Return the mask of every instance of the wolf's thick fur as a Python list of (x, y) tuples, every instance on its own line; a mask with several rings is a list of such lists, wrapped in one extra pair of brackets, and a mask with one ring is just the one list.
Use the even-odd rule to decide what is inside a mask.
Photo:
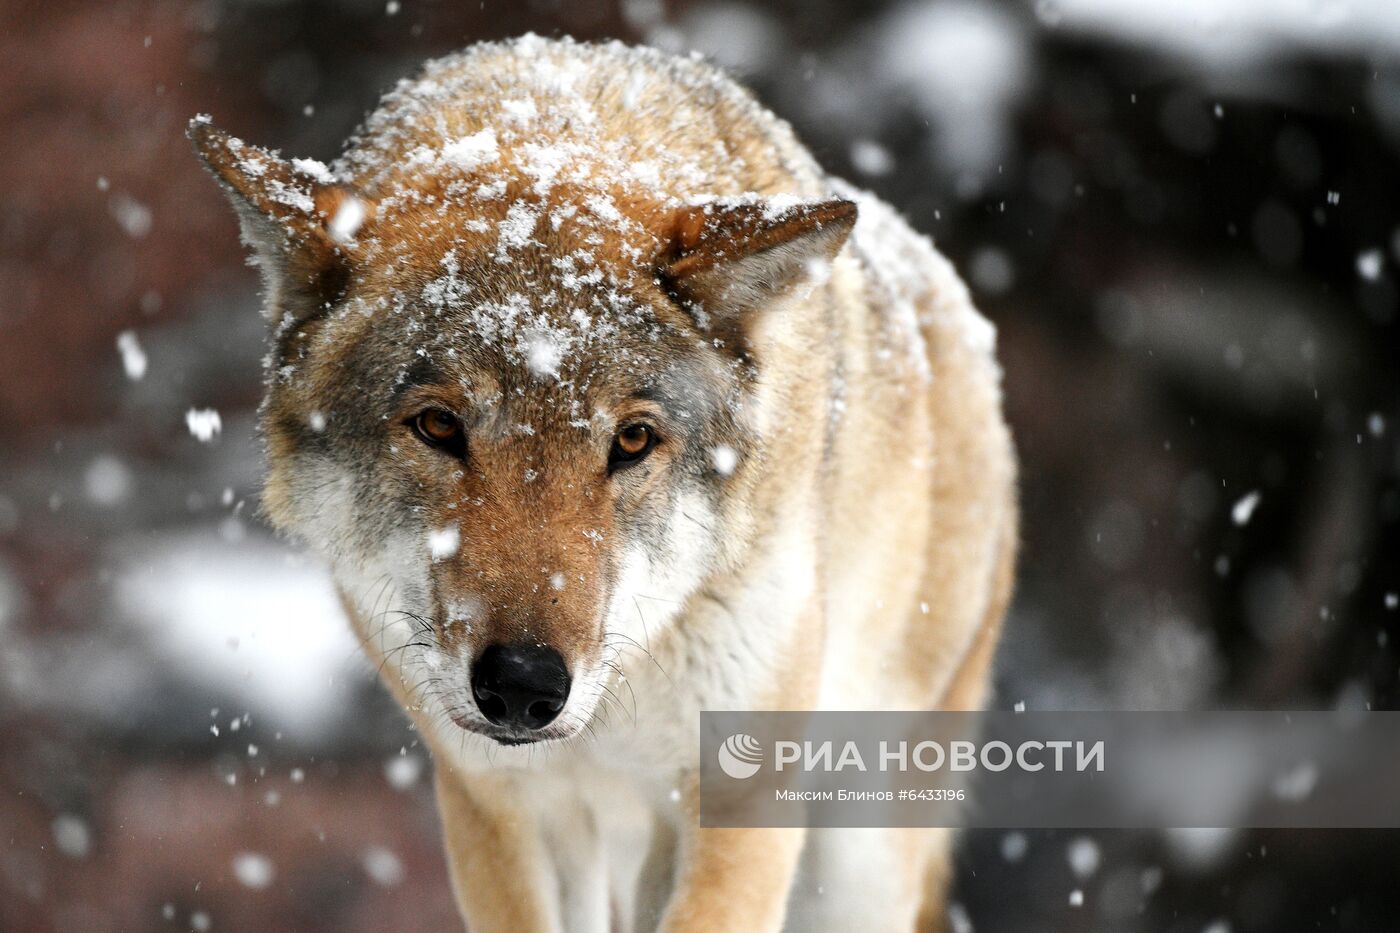
[[(263, 422), (270, 464), (264, 504), (273, 521), (326, 555), (364, 647), (433, 750), (438, 797), (456, 892), (471, 930), (888, 930), (940, 927), (950, 840), (943, 831), (698, 829), (695, 798), (698, 710), (978, 708), (1012, 581), (1017, 532), (1014, 453), (1002, 418), (993, 332), (945, 260), (882, 203), (824, 174), (785, 125), (711, 67), (647, 50), (526, 38), (441, 58), (391, 93), (331, 169), (243, 144), (197, 119), (190, 135), (232, 197), (264, 275), (274, 336)], [(487, 645), (526, 642), (559, 652), (573, 681), (562, 712), (535, 733), (494, 725), (473, 692), (471, 666)], [(431, 446), (415, 418), (428, 409), (462, 424), (461, 449)], [(655, 446), (636, 464), (608, 459), (624, 426), (645, 423)]]

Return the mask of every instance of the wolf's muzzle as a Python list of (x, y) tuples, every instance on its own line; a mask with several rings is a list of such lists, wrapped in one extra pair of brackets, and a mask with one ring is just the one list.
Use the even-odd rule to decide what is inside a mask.
[(553, 721), (564, 707), (570, 689), (570, 675), (559, 652), (545, 644), (491, 644), (482, 653), (472, 668), (471, 681), (473, 695), (482, 714), (493, 724), (511, 729), (540, 730)]

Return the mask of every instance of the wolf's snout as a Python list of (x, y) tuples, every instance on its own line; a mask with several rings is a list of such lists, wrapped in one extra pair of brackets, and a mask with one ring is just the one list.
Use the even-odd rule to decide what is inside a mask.
[(472, 669), (471, 683), (473, 695), (482, 714), (493, 724), (511, 728), (541, 729), (554, 720), (565, 705), (570, 687), (569, 673), (559, 652), (549, 646), (530, 644), (494, 644), (484, 650)]

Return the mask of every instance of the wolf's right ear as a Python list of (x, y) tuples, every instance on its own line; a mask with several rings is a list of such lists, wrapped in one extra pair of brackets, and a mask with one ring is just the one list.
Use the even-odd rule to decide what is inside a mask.
[(349, 187), (337, 183), (319, 162), (283, 160), (274, 152), (245, 143), (214, 127), (207, 117), (197, 117), (189, 124), (188, 135), (200, 156), (228, 194), (240, 220), (243, 242), (253, 250), (255, 263), (261, 270), (265, 292), (264, 313), (274, 322), (303, 319), (342, 297), (348, 281), (356, 233), (374, 208)]

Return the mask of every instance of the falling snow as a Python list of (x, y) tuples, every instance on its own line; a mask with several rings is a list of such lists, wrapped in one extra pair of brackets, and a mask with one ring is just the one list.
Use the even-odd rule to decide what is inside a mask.
[(87, 823), (75, 815), (65, 813), (53, 818), (52, 829), (54, 843), (61, 852), (70, 859), (80, 860), (87, 857), (92, 846), (91, 833)]
[(460, 530), (458, 525), (453, 524), (430, 532), (428, 536), (428, 546), (430, 554), (433, 560), (437, 561), (446, 559), (456, 555), (460, 544)]
[(127, 330), (119, 333), (116, 339), (116, 345), (120, 355), (124, 371), (128, 379), (135, 381), (141, 380), (147, 372), (148, 360), (135, 331)]
[(267, 856), (253, 852), (242, 852), (235, 856), (232, 862), (232, 869), (238, 882), (248, 888), (256, 890), (267, 888), (274, 880), (275, 872), (273, 863)]
[(1231, 510), (1231, 520), (1237, 526), (1243, 527), (1249, 523), (1261, 500), (1261, 493), (1256, 490), (1248, 493), (1235, 502)]
[(410, 755), (398, 755), (391, 758), (385, 763), (384, 770), (386, 781), (396, 790), (402, 791), (407, 790), (417, 784), (423, 771), (423, 763), (420, 758)]
[(710, 461), (716, 472), (722, 476), (731, 476), (737, 467), (739, 460), (739, 455), (733, 448), (727, 445), (718, 445), (710, 449)]
[(219, 411), (212, 409), (198, 409), (190, 408), (186, 414), (186, 424), (190, 434), (202, 443), (210, 443), (221, 433), (222, 423)]
[(1383, 269), (1384, 255), (1380, 249), (1372, 249), (1359, 254), (1356, 261), (1357, 274), (1366, 281), (1373, 282), (1379, 280)]
[(342, 244), (352, 244), (366, 217), (365, 204), (357, 197), (352, 195), (344, 198), (329, 223), (328, 230), (333, 240)]

